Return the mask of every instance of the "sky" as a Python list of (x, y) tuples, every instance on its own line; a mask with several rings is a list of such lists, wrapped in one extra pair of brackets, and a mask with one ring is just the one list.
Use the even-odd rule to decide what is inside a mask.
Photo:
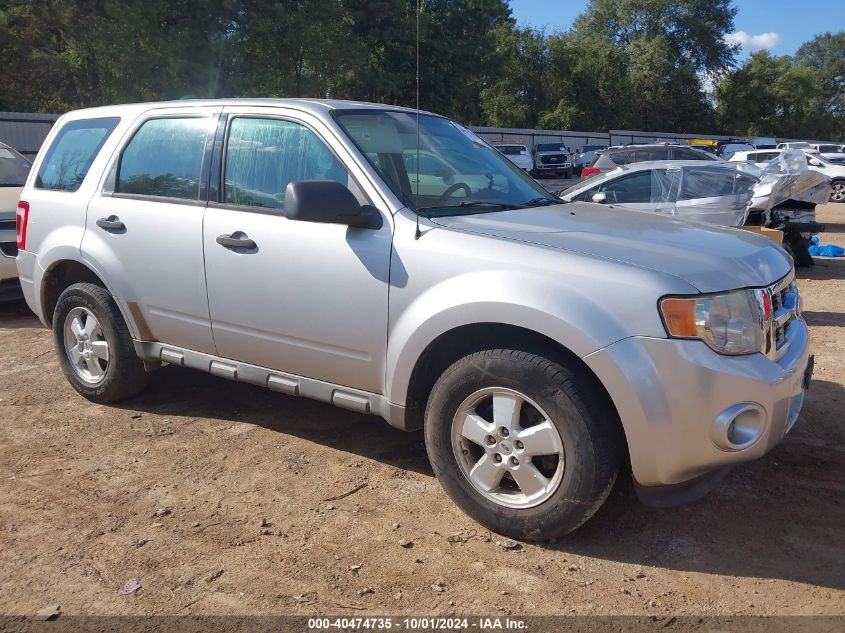
[[(735, 0), (734, 5), (739, 9), (734, 22), (735, 32), (729, 36), (729, 40), (740, 44), (742, 48), (738, 56), (741, 60), (757, 50), (766, 49), (775, 55), (793, 54), (806, 41), (823, 32), (845, 30), (845, 0)], [(587, 7), (588, 0), (510, 0), (512, 14), (520, 25), (550, 31), (569, 30), (574, 19)]]

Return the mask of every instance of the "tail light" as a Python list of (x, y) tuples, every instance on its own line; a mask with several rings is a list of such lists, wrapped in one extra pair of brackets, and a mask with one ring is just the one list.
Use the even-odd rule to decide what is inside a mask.
[(17, 245), (19, 250), (24, 250), (26, 243), (26, 237), (28, 218), (30, 207), (29, 203), (25, 201), (19, 201), (16, 212), (16, 233)]
[(581, 173), (582, 177), (588, 177), (600, 173), (601, 169), (594, 167), (585, 167)]

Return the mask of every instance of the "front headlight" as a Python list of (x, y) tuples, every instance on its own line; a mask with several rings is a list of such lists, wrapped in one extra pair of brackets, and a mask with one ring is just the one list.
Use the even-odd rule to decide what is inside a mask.
[(671, 337), (700, 339), (716, 352), (728, 355), (738, 355), (762, 352), (765, 348), (765, 319), (769, 316), (766, 312), (766, 296), (763, 290), (740, 290), (725, 293), (692, 297), (667, 297), (660, 300), (660, 309), (667, 332)]

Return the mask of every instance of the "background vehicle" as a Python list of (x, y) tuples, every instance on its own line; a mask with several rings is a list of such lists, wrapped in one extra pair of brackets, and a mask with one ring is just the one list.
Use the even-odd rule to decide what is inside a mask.
[(559, 197), (568, 202), (580, 201), (623, 206), (627, 208), (674, 216), (679, 218), (725, 226), (739, 226), (743, 224), (755, 179), (737, 173), (735, 166), (722, 161), (714, 162), (690, 161), (649, 161), (628, 164), (587, 179), (560, 193)]
[[(845, 164), (841, 164), (830, 162), (820, 154), (807, 154), (807, 161), (809, 168), (821, 173), (831, 179), (831, 186), (830, 201), (840, 203), (845, 202)], [(769, 161), (778, 157), (784, 149), (758, 151), (738, 152), (731, 157), (730, 162), (751, 162), (761, 168)]]
[(748, 140), (748, 143), (755, 149), (777, 149), (777, 142), (775, 138), (769, 137), (753, 137)]
[(810, 144), (819, 154), (822, 158), (831, 163), (838, 164), (845, 164), (845, 145), (839, 144)]
[(817, 150), (811, 145), (807, 142), (782, 142), (777, 145), (776, 149), (784, 150), (787, 149), (797, 149), (808, 152), (813, 153), (817, 153)]
[(569, 152), (565, 145), (561, 143), (539, 143), (534, 146), (532, 155), (533, 159), (533, 170), (532, 175), (537, 178), (545, 176), (550, 176), (559, 175), (565, 178), (570, 178), (572, 175), (572, 165)]
[(587, 177), (613, 170), (620, 166), (641, 162), (664, 160), (695, 160), (716, 161), (720, 159), (710, 153), (683, 145), (662, 143), (660, 144), (651, 144), (631, 145), (611, 147), (606, 150), (598, 152), (596, 158), (582, 172), (582, 177)]
[(717, 156), (728, 161), (733, 154), (739, 151), (751, 151), (754, 149), (750, 144), (742, 142), (724, 142), (719, 144), (716, 151)]
[(520, 168), (527, 172), (532, 171), (533, 162), (526, 146), (517, 144), (496, 144), (493, 146)]
[(780, 155), (783, 150), (773, 149), (765, 150), (746, 150), (733, 153), (728, 160), (731, 162), (749, 162), (761, 167), (766, 163)]
[[(760, 225), (784, 230), (784, 243), (798, 264), (804, 266), (814, 264), (807, 250), (811, 236), (825, 228), (815, 222), (815, 204), (818, 195), (827, 195), (827, 189), (818, 191), (816, 187), (826, 182), (817, 176), (796, 178), (793, 171), (789, 177), (775, 183), (765, 172), (742, 173), (734, 164), (741, 161), (712, 163), (659, 161), (631, 164), (605, 174), (597, 175), (558, 194), (563, 200), (615, 204), (626, 208), (726, 226)], [(788, 195), (805, 199), (792, 200)], [(778, 155), (781, 150), (768, 150)], [(813, 192), (802, 196), (804, 190)]]
[(575, 175), (580, 176), (583, 169), (589, 165), (595, 158), (598, 152), (607, 149), (607, 145), (585, 145), (578, 150), (577, 155), (573, 162), (573, 168)]
[[(104, 107), (68, 113), (57, 122), (37, 157), (18, 206), (18, 266), (27, 303), (52, 331), (59, 364), (75, 390), (102, 404), (130, 397), (145, 387), (147, 372), (165, 362), (382, 417), (399, 429), (424, 429), (428, 459), (447, 493), (467, 514), (494, 531), (524, 539), (550, 539), (581, 526), (607, 498), (623, 462), (629, 462), (641, 498), (656, 504), (695, 498), (717, 483), (724, 467), (757, 458), (777, 444), (797, 419), (811, 368), (807, 327), (800, 315), (791, 261), (785, 253), (760, 236), (598, 205), (561, 203), (472, 132), (447, 118), (397, 107), (339, 101), (262, 99), (177, 102)], [(423, 154), (454, 170), (452, 183), (437, 175), (422, 189)], [(776, 310), (762, 313), (763, 297), (774, 298)]]
[(694, 148), (699, 150), (704, 151), (715, 154), (718, 145), (718, 141), (713, 139), (690, 139), (687, 141), (687, 145)]
[(30, 163), (23, 156), (7, 145), (0, 143), (0, 301), (20, 298), (21, 290), (17, 279), (18, 275), (15, 263), (17, 252), (16, 223), (15, 218), (18, 199), (30, 169)]

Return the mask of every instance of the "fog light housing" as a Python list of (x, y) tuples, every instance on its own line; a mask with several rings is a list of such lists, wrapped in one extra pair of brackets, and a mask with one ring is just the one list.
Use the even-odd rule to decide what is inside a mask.
[(767, 417), (764, 409), (759, 404), (748, 402), (733, 405), (721, 413), (715, 420), (711, 428), (711, 439), (718, 448), (728, 451), (737, 451), (746, 449), (752, 446), (763, 436), (767, 422)]

